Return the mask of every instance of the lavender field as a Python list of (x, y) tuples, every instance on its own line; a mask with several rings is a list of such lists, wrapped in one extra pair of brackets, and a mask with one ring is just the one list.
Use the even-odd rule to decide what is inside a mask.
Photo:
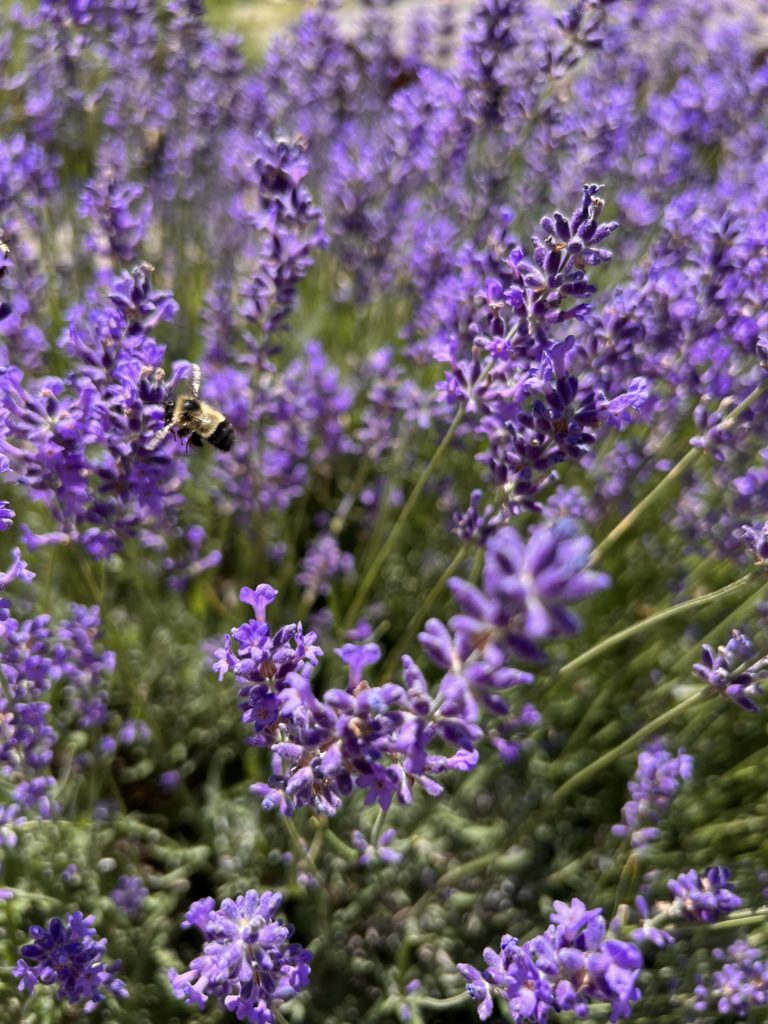
[(0, 7), (0, 1024), (251, 1022), (255, 1024), (568, 1024), (768, 1022), (768, 735), (762, 685), (768, 667), (768, 1), (690, 0), (504, 0), (349, 11), (322, 0), (275, 33), (264, 51), (227, 30), (229, 5), (190, 0), (41, 0)]

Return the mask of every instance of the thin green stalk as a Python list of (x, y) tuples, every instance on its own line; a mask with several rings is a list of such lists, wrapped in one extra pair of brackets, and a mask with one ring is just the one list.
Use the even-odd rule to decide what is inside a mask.
[(624, 641), (665, 620), (713, 602), (740, 589), (757, 576), (754, 570), (737, 580), (720, 589), (660, 611), (606, 638), (563, 666), (559, 672), (560, 676), (567, 675)]
[[(702, 644), (707, 643), (716, 643), (726, 638), (727, 631), (739, 622), (746, 613), (750, 611), (757, 601), (768, 595), (768, 583), (755, 591), (732, 612), (724, 618), (697, 642), (689, 647), (685, 653), (675, 662), (670, 671), (672, 677), (648, 693), (654, 700), (668, 693), (683, 680), (686, 676), (691, 674), (692, 665), (700, 655)], [(645, 702), (641, 700), (641, 706)]]
[(727, 639), (726, 634), (729, 629), (751, 610), (756, 602), (762, 598), (768, 596), (768, 583), (764, 583), (758, 590), (751, 594), (733, 611), (716, 625), (703, 637), (693, 645), (673, 665), (671, 671), (676, 674), (690, 669), (693, 660), (700, 656), (701, 646), (705, 643), (714, 643), (720, 640)]
[(469, 542), (465, 542), (440, 576), (409, 621), (401, 636), (400, 641), (388, 656), (382, 669), (382, 679), (387, 680), (395, 670), (402, 655), (407, 649), (420, 626), (425, 622), (435, 602), (442, 592), (449, 579), (456, 571), (466, 556), (471, 546)]
[(768, 907), (762, 912), (751, 913), (740, 917), (734, 914), (722, 921), (714, 922), (680, 923), (677, 927), (686, 929), (705, 928), (707, 932), (718, 930), (725, 930), (731, 928), (755, 924), (765, 923), (768, 918)]
[(561, 785), (549, 799), (549, 806), (560, 803), (568, 795), (582, 786), (594, 776), (627, 753), (631, 752), (644, 740), (695, 705), (713, 695), (713, 690), (702, 689), (690, 697), (653, 719), (627, 739), (586, 766)]
[(466, 406), (460, 405), (443, 439), (418, 479), (393, 526), (361, 582), (349, 606), (341, 630), (347, 630), (354, 622), (374, 584), (384, 563), (391, 553), (423, 490), (451, 443), (464, 417)]
[(389, 806), (385, 808), (380, 806), (377, 815), (371, 835), (371, 846), (376, 849), (383, 830), (389, 808)]
[(662, 479), (609, 533), (594, 549), (589, 560), (591, 566), (596, 565), (613, 544), (632, 528), (648, 508), (652, 507), (655, 503), (665, 492), (703, 453), (703, 449), (691, 448)]
[[(635, 525), (648, 508), (652, 507), (674, 482), (682, 476), (691, 465), (707, 452), (704, 448), (691, 448), (668, 472), (662, 479), (609, 533), (593, 550), (590, 560), (590, 565), (594, 566), (613, 545), (621, 537)], [(729, 429), (749, 406), (768, 389), (768, 381), (763, 380), (728, 416), (721, 425), (721, 429)]]
[(445, 1010), (459, 1006), (469, 998), (469, 993), (465, 990), (453, 996), (441, 998), (422, 996), (415, 997), (412, 1001), (419, 1006), (427, 1008), (441, 1009)]

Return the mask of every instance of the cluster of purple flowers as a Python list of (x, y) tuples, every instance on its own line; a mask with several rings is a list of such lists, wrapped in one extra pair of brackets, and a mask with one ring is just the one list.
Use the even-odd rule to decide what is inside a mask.
[(660, 836), (661, 832), (659, 825), (668, 812), (672, 800), (684, 782), (693, 776), (693, 758), (680, 749), (675, 756), (668, 751), (663, 741), (657, 740), (645, 747), (639, 754), (635, 777), (629, 784), (630, 799), (624, 804), (621, 814), (622, 822), (611, 827), (613, 834), (622, 838), (629, 838), (631, 849), (641, 850)]
[(147, 331), (175, 314), (176, 305), (169, 293), (155, 291), (151, 283), (151, 268), (144, 264), (114, 280), (105, 306), (98, 299), (73, 311), (60, 347), (77, 362), (77, 370), (64, 377), (46, 377), (27, 384), (19, 367), (10, 367), (0, 378), (0, 401), (6, 414), (0, 447), (10, 463), (12, 477), (38, 505), (46, 508), (52, 520), (36, 532), (23, 525), (24, 541), (33, 549), (45, 544), (80, 543), (92, 557), (105, 558), (120, 548), (127, 536), (136, 535), (164, 514), (178, 498), (183, 469), (169, 473), (166, 457), (145, 451), (145, 444), (158, 424), (158, 413), (147, 415), (147, 403), (161, 403), (165, 388), (147, 371), (159, 366), (165, 351)]
[(667, 909), (672, 916), (682, 916), (689, 920), (705, 922), (716, 921), (742, 905), (741, 899), (730, 887), (731, 870), (716, 866), (707, 870), (703, 875), (692, 869), (669, 881), (667, 886), (675, 897)]
[(120, 968), (119, 961), (108, 964), (104, 961), (107, 939), (97, 938), (93, 915), (85, 917), (79, 911), (67, 914), (64, 921), (53, 917), (46, 927), (32, 925), (29, 930), (32, 943), (21, 947), (21, 957), (13, 970), (13, 975), (18, 978), (20, 991), (33, 992), (37, 985), (57, 985), (57, 996), (71, 1004), (82, 1003), (84, 1012), (89, 1013), (110, 994), (119, 997), (128, 996), (128, 990), (117, 974)]
[(302, 600), (308, 606), (313, 605), (317, 597), (330, 595), (333, 579), (348, 576), (354, 571), (354, 555), (341, 550), (335, 537), (327, 533), (317, 537), (309, 546), (300, 564), (296, 580), (304, 589)]
[(494, 994), (505, 1001), (511, 1020), (516, 1024), (526, 1021), (546, 1022), (555, 1011), (574, 1011), (578, 1017), (586, 1017), (592, 1002), (609, 1003), (611, 1022), (631, 1016), (633, 1002), (641, 997), (637, 981), (644, 960), (635, 944), (611, 938), (599, 908), (589, 910), (581, 900), (573, 899), (569, 905), (555, 900), (550, 926), (540, 935), (523, 943), (510, 935), (503, 935), (499, 952), (488, 947), (484, 952), (486, 967), (482, 972), (468, 964), (458, 964), (458, 968), (467, 980), (467, 991), (478, 1004), (478, 1016), (486, 1021), (492, 1013)]
[(183, 928), (197, 927), (204, 937), (203, 952), (192, 961), (188, 970), (181, 974), (172, 969), (169, 976), (175, 995), (202, 1010), (209, 998), (214, 997), (239, 1020), (262, 1024), (273, 1024), (274, 1018), (270, 1008), (293, 996), (309, 984), (311, 953), (296, 943), (289, 942), (293, 929), (275, 916), (283, 899), (279, 893), (250, 891), (233, 899), (224, 899), (217, 910), (213, 897), (202, 898), (191, 905), (185, 917)]
[(481, 588), (457, 577), (448, 581), (460, 610), (446, 625), (438, 619), (429, 619), (418, 639), (429, 656), (445, 673), (440, 685), (445, 710), (476, 724), (480, 705), (496, 715), (505, 716), (510, 708), (498, 692), (534, 681), (532, 675), (509, 666), (510, 656), (543, 660), (542, 641), (577, 631), (578, 621), (569, 606), (594, 594), (608, 585), (608, 576), (586, 568), (592, 543), (587, 538), (573, 535), (572, 525), (564, 522), (557, 528), (536, 527), (526, 543), (512, 526), (500, 529), (486, 544)]
[(128, 918), (135, 918), (139, 914), (149, 892), (140, 877), (128, 875), (122, 875), (118, 879), (111, 895), (114, 903)]
[(713, 1006), (721, 1016), (733, 1015), (738, 1018), (745, 1018), (752, 1010), (768, 1006), (768, 965), (764, 952), (743, 940), (737, 940), (725, 950), (714, 949), (712, 956), (723, 965), (713, 972), (711, 977), (699, 983), (695, 989), (695, 1009), (699, 1012), (705, 1012)]
[(748, 637), (740, 631), (734, 630), (730, 640), (716, 649), (707, 643), (702, 646), (702, 661), (693, 666), (694, 673), (722, 695), (743, 709), (752, 712), (760, 710), (754, 699), (763, 692), (758, 681), (768, 675), (768, 658), (764, 657), (754, 660), (754, 646)]
[[(335, 652), (348, 667), (347, 689), (328, 689), (320, 696), (314, 694), (309, 674), (323, 651), (315, 645), (315, 633), (304, 633), (301, 623), (284, 626), (272, 633), (266, 621), (266, 608), (278, 593), (265, 583), (255, 589), (243, 588), (241, 599), (252, 605), (256, 617), (227, 635), (216, 664), (221, 678), (231, 670), (238, 679), (243, 720), (251, 732), (247, 742), (271, 750), (271, 774), (267, 783), (256, 782), (250, 789), (261, 798), (263, 806), (291, 815), (302, 805), (333, 816), (356, 787), (365, 791), (365, 802), (387, 809), (396, 795), (400, 803), (410, 803), (414, 782), (434, 797), (443, 791), (434, 777), (452, 769), (468, 771), (478, 762), (473, 742), (481, 736), (480, 728), (441, 707), (443, 699), (430, 697), (424, 675), (409, 657), (403, 661), (404, 686), (389, 682), (373, 687), (364, 679), (365, 668), (380, 660), (378, 644), (347, 644)], [(429, 745), (440, 741), (458, 749), (449, 756), (428, 751)]]
[[(106, 681), (116, 665), (114, 653), (102, 648), (100, 634), (101, 622), (99, 608), (72, 604), (70, 618), (54, 626), (48, 614), (17, 619), (12, 614), (10, 601), (5, 597), (0, 603), (0, 644), (3, 684), (0, 700), (0, 774), (9, 788), (10, 801), (6, 808), (2, 840), (5, 845), (16, 845), (17, 835), (9, 826), (23, 823), (25, 814), (32, 813), (48, 819), (57, 810), (51, 794), (57, 780), (51, 773), (54, 750), (60, 735), (73, 728), (98, 729), (104, 726), (107, 716)], [(14, 565), (0, 585), (0, 589), (14, 579), (29, 580), (33, 577), (17, 550)], [(51, 701), (56, 690), (55, 708)]]
[[(537, 758), (563, 748), (559, 723), (518, 697), (534, 679), (518, 662), (545, 662), (549, 642), (565, 643), (581, 626), (571, 607), (608, 587), (582, 528), (603, 536), (690, 444), (695, 455), (680, 498), (644, 540), (663, 562), (683, 567), (659, 582), (687, 588), (684, 553), (663, 547), (674, 530), (693, 551), (768, 561), (768, 451), (766, 447), (768, 311), (768, 68), (750, 12), (713, 1), (579, 0), (555, 15), (536, 0), (480, 0), (459, 36), (451, 3), (414, 18), (407, 40), (377, 3), (352, 28), (323, 0), (269, 46), (261, 68), (248, 69), (237, 40), (210, 29), (200, 0), (43, 0), (9, 6), (0, 29), (0, 284), (0, 472), (14, 492), (0, 503), (0, 535), (17, 529), (0, 589), (33, 579), (25, 558), (50, 544), (70, 547), (59, 562), (104, 568), (105, 610), (73, 603), (64, 615), (0, 598), (0, 779), (0, 840), (12, 869), (27, 861), (21, 822), (58, 815), (57, 749), (66, 740), (69, 778), (94, 765), (83, 732), (104, 759), (150, 730), (130, 719), (113, 735), (121, 695), (107, 691), (116, 656), (101, 645), (100, 620), (114, 601), (131, 607), (130, 564), (140, 548), (142, 569), (167, 583), (169, 626), (138, 612), (124, 642), (152, 652), (165, 641), (195, 650), (201, 637), (183, 638), (172, 614), (228, 613), (236, 594), (220, 572), (273, 580), (312, 617), (271, 629), (266, 614), (278, 591), (266, 584), (240, 591), (254, 616), (227, 634), (215, 661), (220, 677), (234, 673), (249, 743), (269, 755), (269, 777), (250, 786), (264, 807), (334, 816), (357, 790), (382, 810), (412, 802), (416, 785), (436, 798), (449, 771), (470, 772), (489, 747), (509, 765), (548, 728)], [(601, 1002), (615, 1021), (631, 1015), (642, 960), (635, 944), (614, 938), (599, 910), (556, 902), (548, 930), (524, 943), (506, 934), (482, 971), (460, 964), (483, 1020), (500, 997), (513, 1020), (542, 1022), (558, 1011), (584, 1017)], [(281, 896), (252, 890), (234, 900), (194, 902), (184, 923), (203, 932), (203, 953), (170, 980), (176, 996), (201, 1009), (211, 996), (240, 1019), (272, 1024), (279, 1004), (308, 986), (310, 957), (276, 916)], [(25, 992), (45, 983), (87, 1010), (124, 990), (89, 917), (73, 914), (33, 929), (15, 971)], [(616, 834), (637, 852), (655, 840), (693, 760), (656, 742), (642, 751)], [(146, 447), (192, 358), (202, 367), (204, 398), (228, 416), (238, 437), (233, 451), (184, 455), (176, 444)], [(398, 682), (371, 675), (404, 618), (418, 622), (422, 582), (449, 563), (440, 543), (451, 519), (475, 566), (448, 581), (456, 612), (443, 620), (435, 591), (419, 638), (429, 671), (406, 654)], [(725, 868), (682, 873), (632, 938), (670, 943), (661, 919), (716, 922), (741, 905)], [(740, 631), (719, 649), (706, 644), (693, 672), (730, 702), (756, 713), (767, 662)], [(395, 829), (355, 832), (345, 857), (366, 867), (402, 863), (404, 899), (448, 850), (435, 801), (420, 850), (394, 848)], [(697, 999), (697, 1010), (741, 1015), (765, 1003), (766, 967), (753, 948), (735, 943)], [(359, 565), (362, 579), (399, 511), (402, 562), (383, 565), (362, 622), (346, 634), (336, 618), (339, 592)], [(166, 851), (121, 849), (94, 824), (101, 864), (125, 864), (111, 907), (134, 919), (149, 893), (142, 881)], [(206, 762), (215, 737), (178, 743), (184, 761), (158, 778), (164, 799)], [(606, 681), (594, 717), (623, 721), (635, 678), (629, 670), (621, 694)], [(633, 591), (631, 562), (616, 607), (652, 605), (656, 595)], [(211, 710), (202, 686), (182, 712), (191, 719)], [(598, 680), (588, 674), (562, 703), (585, 701)], [(585, 183), (575, 210), (543, 216)], [(337, 662), (324, 658), (326, 631), (338, 630)], [(59, 597), (53, 557), (43, 601)], [(94, 785), (93, 824), (106, 812)], [(527, 775), (532, 795), (549, 765)], [(377, 975), (366, 992), (392, 984)]]

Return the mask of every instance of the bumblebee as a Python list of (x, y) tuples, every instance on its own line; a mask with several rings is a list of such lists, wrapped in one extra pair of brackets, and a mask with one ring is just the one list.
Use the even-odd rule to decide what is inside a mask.
[(188, 389), (172, 395), (164, 405), (165, 425), (155, 433), (146, 446), (147, 450), (155, 450), (170, 432), (187, 441), (187, 447), (203, 448), (203, 440), (207, 441), (214, 447), (223, 451), (231, 451), (235, 440), (235, 431), (230, 421), (219, 410), (200, 399), (201, 375), (200, 366), (190, 363), (190, 376), (188, 382)]

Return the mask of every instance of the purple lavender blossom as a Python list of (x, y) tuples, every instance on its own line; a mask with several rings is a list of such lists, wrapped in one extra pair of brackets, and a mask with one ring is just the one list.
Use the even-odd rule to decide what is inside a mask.
[(191, 904), (182, 927), (197, 927), (203, 934), (203, 952), (191, 962), (189, 969), (181, 975), (174, 968), (168, 972), (175, 996), (203, 1010), (209, 998), (214, 997), (227, 1010), (236, 1014), (237, 1018), (259, 1024), (273, 1024), (272, 1006), (290, 998), (309, 985), (311, 953), (299, 944), (288, 942), (294, 930), (275, 915), (283, 899), (279, 893), (250, 890), (243, 895), (223, 900), (219, 909), (215, 909), (215, 901), (209, 896)]
[(129, 918), (136, 918), (139, 914), (149, 892), (139, 876), (121, 875), (118, 879), (114, 889), (112, 890), (111, 897), (116, 906)]
[(152, 212), (151, 198), (145, 197), (145, 189), (141, 184), (120, 182), (112, 167), (107, 167), (95, 178), (86, 183), (81, 197), (79, 212), (91, 229), (89, 241), (94, 250), (103, 255), (111, 255), (125, 264), (135, 258), (138, 245), (144, 237)]
[(666, 883), (675, 898), (669, 905), (663, 905), (671, 915), (684, 917), (689, 920), (705, 922), (716, 921), (742, 905), (740, 897), (732, 891), (729, 885), (731, 874), (729, 869), (717, 866), (708, 869), (702, 876), (693, 869)]
[(135, 536), (154, 519), (170, 515), (182, 480), (178, 472), (169, 473), (166, 456), (146, 453), (145, 442), (157, 426), (160, 409), (147, 416), (147, 403), (162, 401), (162, 389), (157, 387), (151, 370), (161, 362), (164, 350), (146, 331), (157, 323), (172, 316), (176, 308), (171, 296), (152, 287), (150, 266), (142, 265), (114, 280), (107, 304), (78, 307), (72, 310), (61, 348), (79, 364), (78, 373), (27, 382), (18, 367), (8, 368), (0, 377), (0, 411), (7, 413), (9, 428), (0, 439), (0, 448), (10, 461), (13, 477), (33, 498), (47, 506), (57, 529), (36, 535), (27, 529), (25, 539), (28, 544), (79, 542), (94, 557), (105, 558), (120, 548), (127, 536)]
[(611, 1006), (610, 1021), (616, 1021), (631, 1016), (631, 1005), (641, 994), (636, 984), (642, 965), (642, 956), (634, 944), (609, 938), (600, 908), (590, 910), (577, 898), (569, 904), (555, 901), (550, 925), (544, 933), (522, 944), (510, 935), (503, 936), (499, 953), (489, 947), (483, 952), (487, 967), (481, 972), (467, 963), (456, 965), (467, 981), (467, 991), (478, 1004), (478, 1016), (484, 1021), (492, 1014), (494, 994), (504, 999), (514, 1024), (530, 1020), (544, 1023), (553, 1012), (570, 1010), (580, 1017), (587, 1016), (591, 1001), (606, 1002)]
[(692, 777), (694, 760), (681, 749), (673, 756), (660, 739), (645, 747), (639, 754), (635, 777), (629, 784), (630, 798), (621, 810), (622, 823), (612, 826), (613, 834), (622, 838), (629, 838), (631, 849), (641, 850), (660, 836), (661, 831), (658, 825), (666, 814), (674, 796), (684, 781)]
[[(431, 698), (423, 675), (409, 657), (403, 659), (404, 686), (389, 682), (373, 687), (361, 678), (365, 667), (378, 661), (381, 652), (377, 644), (346, 644), (337, 652), (350, 668), (347, 689), (327, 689), (320, 697), (314, 693), (309, 676), (322, 652), (314, 643), (315, 633), (304, 633), (300, 623), (281, 627), (273, 635), (266, 621), (266, 609), (278, 592), (265, 583), (254, 589), (244, 587), (240, 597), (253, 607), (256, 618), (227, 634), (215, 665), (221, 679), (229, 670), (237, 675), (243, 720), (251, 731), (248, 743), (271, 750), (271, 773), (267, 782), (257, 782), (250, 787), (266, 807), (291, 816), (298, 807), (309, 806), (321, 814), (334, 815), (356, 788), (365, 791), (364, 803), (388, 808), (393, 800), (410, 804), (415, 783), (435, 797), (444, 789), (436, 777), (450, 770), (470, 771), (478, 761), (474, 744), (483, 734), (475, 722), (462, 719), (460, 710), (442, 695)], [(459, 749), (448, 755), (427, 749), (437, 739)], [(519, 673), (506, 670), (516, 681)]]
[(592, 543), (588, 538), (575, 536), (568, 525), (556, 524), (553, 528), (536, 527), (526, 543), (513, 527), (505, 527), (490, 539), (487, 545), (481, 589), (456, 577), (448, 581), (462, 612), (451, 619), (450, 625), (457, 635), (473, 649), (481, 645), (485, 651), (504, 643), (528, 657), (541, 655), (539, 642), (578, 630), (578, 620), (567, 606), (587, 598), (609, 585), (609, 576), (586, 568)]
[(328, 596), (331, 592), (334, 579), (349, 576), (354, 570), (354, 556), (341, 550), (335, 537), (328, 534), (314, 538), (300, 564), (300, 570), (296, 578), (298, 583), (304, 588), (303, 602), (308, 606), (313, 604), (318, 596)]
[(29, 930), (33, 943), (22, 947), (21, 956), (12, 972), (19, 980), (19, 991), (32, 992), (38, 984), (58, 986), (56, 995), (72, 1004), (83, 1002), (83, 1011), (89, 1013), (109, 994), (120, 997), (128, 996), (127, 988), (117, 976), (120, 966), (118, 961), (108, 965), (103, 959), (107, 943), (106, 939), (97, 939), (93, 915), (85, 917), (80, 911), (67, 914), (64, 922), (57, 918), (52, 918), (46, 927), (32, 925)]
[(0, 572), (0, 591), (6, 589), (9, 585), (17, 580), (24, 582), (29, 582), (34, 579), (36, 574), (29, 569), (27, 564), (21, 556), (21, 549), (17, 547), (12, 550), (12, 556), (13, 560), (8, 570), (4, 572)]
[[(0, 532), (4, 531), (10, 528), (15, 517), (16, 513), (10, 506), (8, 501), (2, 500), (0, 503)], [(10, 467), (10, 463), (6, 456), (0, 456), (0, 473), (4, 473), (8, 471)], [(0, 259), (2, 254), (2, 248), (0, 245)]]
[(745, 1018), (753, 1009), (768, 1005), (768, 963), (762, 951), (743, 940), (737, 940), (725, 950), (713, 949), (712, 956), (723, 965), (713, 972), (710, 978), (700, 981), (694, 991), (695, 998), (694, 1007), (699, 1013), (713, 1008), (722, 1016), (734, 1015), (739, 1018)]
[(729, 641), (715, 650), (710, 644), (702, 645), (702, 662), (693, 665), (693, 672), (723, 696), (745, 710), (756, 713), (760, 709), (752, 698), (763, 693), (758, 681), (768, 675), (768, 661), (765, 657), (752, 661), (754, 648), (748, 637), (738, 630), (734, 630)]
[(748, 525), (744, 525), (741, 529), (742, 536), (749, 550), (752, 551), (758, 564), (768, 561), (768, 522), (765, 522), (760, 529), (756, 529)]
[(354, 830), (352, 834), (352, 844), (360, 852), (359, 863), (362, 867), (367, 867), (381, 863), (388, 864), (398, 864), (402, 859), (404, 854), (392, 848), (391, 844), (396, 837), (395, 829), (390, 828), (383, 831), (375, 846), (358, 830)]

